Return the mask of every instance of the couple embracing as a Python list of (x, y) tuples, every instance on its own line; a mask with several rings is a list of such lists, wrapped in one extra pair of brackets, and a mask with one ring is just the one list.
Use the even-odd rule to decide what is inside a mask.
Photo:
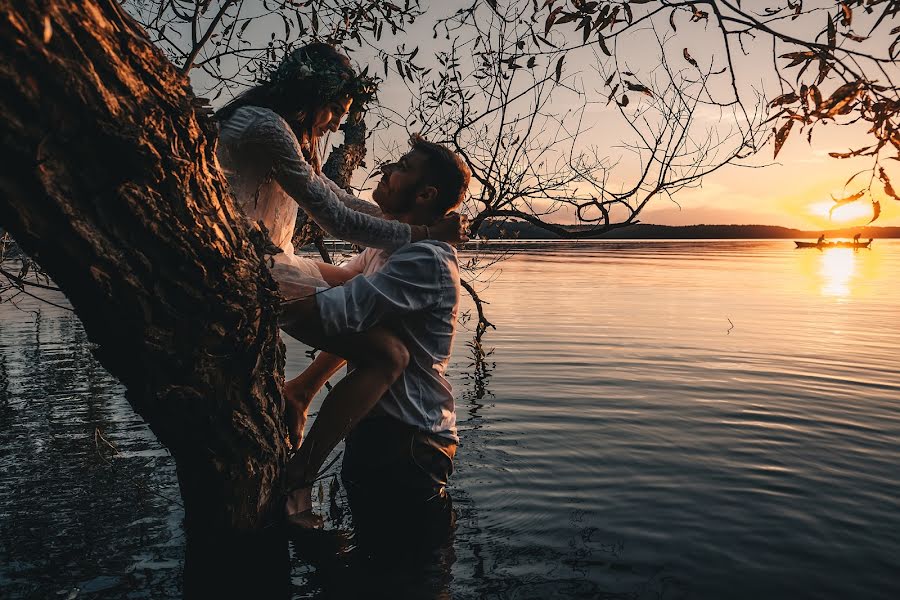
[[(356, 75), (347, 58), (327, 44), (314, 43), (290, 52), (268, 78), (216, 112), (220, 130), (218, 157), (239, 205), (251, 222), (262, 224), (281, 253), (275, 255), (272, 271), (284, 298), (279, 325), (287, 334), (322, 351), (308, 369), (285, 385), (286, 419), (291, 440), (297, 451), (288, 466), (288, 480), (298, 486), (287, 499), (287, 521), (299, 526), (316, 526), (318, 519), (311, 511), (311, 486), (330, 451), (346, 436), (342, 473), (358, 533), (361, 527), (379, 529), (386, 505), (399, 515), (425, 514), (433, 521), (450, 521), (450, 502), (444, 489), (458, 442), (454, 399), (445, 374), (454, 334), (460, 291), (457, 257), (453, 245), (466, 241), (467, 219), (453, 211), (462, 203), (471, 172), (459, 156), (442, 146), (414, 135), (409, 153), (381, 167), (382, 177), (372, 195), (375, 205), (347, 193), (321, 173), (317, 140), (328, 131), (336, 131), (351, 106), (372, 99), (372, 81)], [(336, 266), (295, 256), (292, 241), (299, 207), (329, 234), (367, 248), (347, 264)], [(312, 396), (347, 362), (349, 372), (331, 389), (307, 435), (302, 436)]]

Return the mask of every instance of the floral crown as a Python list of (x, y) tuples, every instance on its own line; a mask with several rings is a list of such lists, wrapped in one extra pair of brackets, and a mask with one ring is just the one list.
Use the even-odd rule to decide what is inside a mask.
[(358, 109), (375, 98), (379, 78), (369, 76), (367, 67), (358, 75), (350, 69), (327, 58), (311, 55), (303, 47), (290, 52), (277, 67), (268, 73), (268, 82), (275, 88), (285, 88), (285, 91), (294, 90), (301, 86), (318, 89), (323, 102), (348, 97), (352, 99), (354, 108)]

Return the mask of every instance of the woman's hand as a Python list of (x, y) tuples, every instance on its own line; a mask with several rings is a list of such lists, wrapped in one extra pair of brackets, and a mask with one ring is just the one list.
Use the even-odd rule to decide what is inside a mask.
[(427, 238), (445, 242), (455, 246), (469, 241), (469, 226), (468, 217), (456, 212), (451, 212), (427, 228)]

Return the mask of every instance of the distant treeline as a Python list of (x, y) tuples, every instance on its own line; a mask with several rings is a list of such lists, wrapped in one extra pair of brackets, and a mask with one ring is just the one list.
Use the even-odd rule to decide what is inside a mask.
[[(598, 237), (598, 239), (778, 239), (782, 238), (815, 239), (824, 233), (827, 238), (851, 238), (858, 233), (865, 239), (900, 238), (900, 227), (872, 227), (868, 226), (825, 230), (801, 230), (777, 226), (761, 225), (705, 225), (675, 226), (644, 224), (638, 224), (611, 231)], [(525, 222), (502, 222), (483, 225), (478, 237), (489, 239), (558, 239), (558, 236)], [(590, 226), (562, 226), (571, 231), (591, 230)]]

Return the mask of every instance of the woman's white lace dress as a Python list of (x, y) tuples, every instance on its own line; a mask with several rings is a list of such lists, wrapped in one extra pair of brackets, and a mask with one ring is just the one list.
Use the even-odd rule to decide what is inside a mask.
[(315, 287), (327, 287), (315, 261), (295, 255), (292, 240), (299, 206), (330, 235), (362, 246), (393, 250), (410, 241), (410, 228), (407, 224), (384, 220), (378, 206), (349, 194), (323, 175), (315, 173), (303, 157), (298, 140), (284, 119), (269, 109), (249, 106), (239, 108), (227, 119), (221, 122), (217, 156), (238, 203), (251, 222), (262, 222), (272, 241), (282, 252), (274, 256), (273, 274), (286, 298), (296, 298), (313, 293)]

